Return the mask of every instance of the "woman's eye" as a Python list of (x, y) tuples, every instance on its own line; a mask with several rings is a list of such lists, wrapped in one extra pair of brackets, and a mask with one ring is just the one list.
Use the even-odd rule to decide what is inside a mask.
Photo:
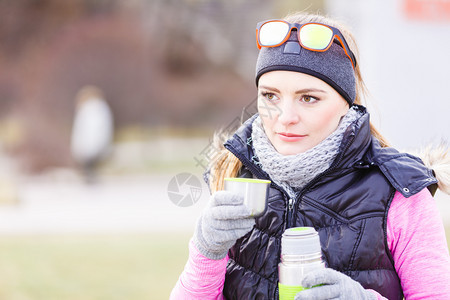
[(268, 92), (262, 92), (261, 94), (266, 100), (271, 101), (276, 101), (278, 99), (276, 95), (272, 93)]
[(303, 102), (308, 103), (313, 103), (317, 101), (318, 101), (318, 99), (312, 96), (306, 95), (304, 95), (301, 99)]

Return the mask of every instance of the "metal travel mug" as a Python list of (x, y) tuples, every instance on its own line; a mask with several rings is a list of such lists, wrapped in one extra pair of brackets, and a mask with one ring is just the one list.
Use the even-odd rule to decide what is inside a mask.
[(243, 196), (244, 200), (244, 204), (251, 212), (251, 216), (257, 217), (263, 214), (266, 209), (267, 205), (267, 198), (269, 186), (271, 181), (267, 180), (263, 180), (250, 178), (224, 178), (224, 189), (238, 194)]
[(281, 241), (281, 261), (278, 266), (279, 278), (279, 300), (293, 300), (298, 292), (306, 289), (300, 284), (307, 273), (320, 268), (325, 268), (325, 264), (322, 260), (320, 241), (318, 233), (311, 227), (297, 227), (288, 229), (283, 233)]

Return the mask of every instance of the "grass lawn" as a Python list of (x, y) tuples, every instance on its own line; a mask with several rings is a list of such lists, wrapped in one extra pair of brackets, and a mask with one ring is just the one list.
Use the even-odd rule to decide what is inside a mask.
[(90, 236), (52, 236), (0, 237), (0, 299), (15, 300), (113, 300), (168, 299), (170, 292), (183, 268), (187, 258), (188, 251), (187, 247), (190, 236), (181, 235), (168, 237), (161, 234), (154, 235)]
[[(183, 268), (187, 258), (188, 251), (187, 247), (190, 235), (177, 235), (150, 234), (146, 235), (88, 236), (37, 236), (15, 237), (0, 237), (0, 300), (121, 300), (125, 299), (134, 300), (151, 300), (168, 299), (169, 294)], [(450, 228), (447, 228), (447, 240), (450, 241)]]

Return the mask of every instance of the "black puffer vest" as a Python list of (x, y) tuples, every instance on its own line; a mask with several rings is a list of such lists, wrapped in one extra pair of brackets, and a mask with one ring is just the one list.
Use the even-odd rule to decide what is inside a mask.
[[(381, 148), (378, 141), (370, 135), (369, 116), (364, 107), (358, 106), (364, 115), (348, 127), (344, 136), (339, 153), (330, 168), (310, 182), (298, 195), (296, 199), (289, 199), (287, 193), (280, 187), (272, 183), (269, 191), (268, 208), (264, 215), (256, 219), (256, 224), (250, 232), (238, 240), (229, 253), (230, 259), (228, 264), (223, 294), (228, 299), (278, 299), (278, 272), (277, 267), (280, 260), (280, 242), (282, 234), (286, 228), (300, 226), (312, 226), (319, 232), (324, 260), (329, 267), (344, 273), (361, 283), (364, 288), (373, 289), (389, 299), (402, 299), (403, 295), (401, 287), (386, 240), (386, 225), (387, 213), (394, 194), (396, 190), (408, 197), (437, 182), (433, 176), (432, 171), (426, 168), (418, 158), (397, 151), (391, 148)], [(251, 125), (255, 117), (251, 117), (224, 146), (243, 162), (241, 176), (271, 179), (260, 167), (252, 149), (251, 136)]]

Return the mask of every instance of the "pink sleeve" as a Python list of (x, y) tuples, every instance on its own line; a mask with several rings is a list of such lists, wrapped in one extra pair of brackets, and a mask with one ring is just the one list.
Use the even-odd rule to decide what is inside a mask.
[(214, 260), (204, 257), (196, 248), (191, 240), (189, 244), (189, 257), (184, 269), (171, 293), (170, 298), (172, 300), (178, 300), (217, 299), (224, 299), (222, 294), (225, 278), (226, 268), (228, 260), (228, 256), (220, 260)]
[(406, 199), (397, 191), (388, 212), (387, 225), (387, 238), (388, 246), (392, 254), (396, 270), (399, 276), (404, 294), (406, 300), (419, 299), (450, 299), (450, 258), (443, 223), (434, 199), (426, 188), (417, 194)]

